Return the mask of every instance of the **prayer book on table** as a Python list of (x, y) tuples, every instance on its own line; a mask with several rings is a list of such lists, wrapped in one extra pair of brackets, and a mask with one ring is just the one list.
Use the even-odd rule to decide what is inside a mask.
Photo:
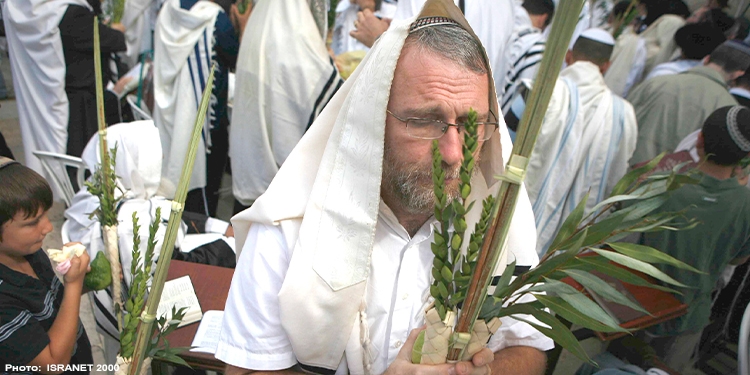
[[(620, 324), (626, 323), (647, 315), (646, 313), (631, 308), (608, 300), (602, 297), (590, 289), (586, 288), (587, 291), (596, 302), (611, 316)], [(640, 304), (621, 281), (609, 275), (596, 271), (591, 271), (592, 274), (600, 278), (627, 298), (636, 304)]]
[(157, 318), (167, 316), (168, 320), (172, 318), (173, 306), (178, 310), (181, 308), (186, 308), (184, 317), (178, 327), (181, 327), (201, 320), (203, 313), (196, 294), (190, 276), (187, 275), (165, 282), (160, 302), (157, 311)]
[(196, 352), (200, 352), (212, 354), (215, 354), (217, 349), (220, 336), (224, 313), (224, 311), (214, 310), (209, 310), (204, 313), (200, 324), (197, 330), (191, 345), (193, 348), (189, 351)]

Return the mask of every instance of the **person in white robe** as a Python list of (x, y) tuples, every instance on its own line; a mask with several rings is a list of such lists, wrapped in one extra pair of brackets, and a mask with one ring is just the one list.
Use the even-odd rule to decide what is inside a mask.
[(545, 48), (547, 38), (544, 33), (545, 28), (551, 23), (554, 15), (555, 5), (552, 0), (526, 0), (520, 6), (516, 7), (516, 24), (512, 43), (510, 47), (510, 57), (505, 79), (501, 106), (501, 110), (504, 115), (508, 113), (513, 98), (522, 79), (528, 79), (533, 80), (536, 76)]
[[(366, 51), (370, 48), (353, 37), (349, 33), (357, 28), (354, 26), (358, 12), (368, 9), (373, 12), (376, 17), (383, 19), (392, 19), (397, 7), (396, 1), (390, 0), (343, 0), (338, 3), (331, 44), (331, 48), (335, 56), (352, 51)], [(378, 2), (380, 3), (378, 8)]]
[(604, 76), (608, 86), (617, 96), (626, 97), (630, 90), (643, 80), (655, 66), (673, 59), (677, 46), (674, 40), (675, 32), (686, 23), (683, 17), (672, 14), (665, 14), (653, 22), (641, 33), (637, 35), (632, 26), (628, 26), (618, 38), (611, 58), (612, 63), (610, 68)]
[[(210, 1), (198, 1), (190, 10), (182, 9), (179, 0), (168, 0), (163, 6), (158, 17), (154, 39), (155, 44), (153, 74), (154, 92), (154, 106), (153, 117), (155, 125), (159, 130), (163, 153), (162, 180), (162, 188), (167, 196), (178, 185), (197, 114), (198, 107), (210, 72), (212, 60), (214, 25), (218, 14), (223, 11), (220, 5)], [(209, 109), (204, 123), (202, 140), (199, 144), (194, 166), (188, 190), (203, 189), (206, 185), (206, 153), (211, 147), (210, 124), (213, 114)], [(217, 99), (212, 97), (212, 103)]]
[(121, 22), (125, 28), (125, 35), (127, 47), (127, 52), (123, 54), (123, 62), (130, 68), (134, 67), (139, 61), (139, 57), (153, 49), (152, 36), (157, 18), (158, 12), (164, 0), (126, 0), (125, 6)]
[[(33, 151), (44, 151), (65, 154), (66, 150), (69, 115), (69, 105), (65, 89), (66, 65), (58, 26), (69, 4), (92, 8), (86, 0), (4, 0), (2, 11), (10, 57), (12, 75), (24, 152), (25, 165), (44, 176), (46, 175)], [(61, 192), (55, 192), (58, 197)]]
[(319, 30), (311, 9), (312, 3), (308, 0), (276, 0), (272, 1), (259, 1), (254, 8), (244, 32), (246, 37), (240, 47), (237, 64), (234, 103), (230, 133), (230, 152), (233, 193), (238, 202), (247, 207), (264, 192), (293, 148), (343, 82), (325, 46), (324, 36)]
[[(503, 161), (509, 158), (511, 144), (499, 113), (487, 56), (458, 9), (446, 0), (429, 0), (419, 20), (393, 21), (391, 28), (379, 38), (357, 69), (337, 93), (287, 159), (264, 195), (250, 208), (233, 218), (240, 254), (225, 310), (223, 327), (216, 357), (229, 364), (226, 374), (246, 373), (250, 369), (299, 371), (296, 364), (309, 371), (344, 374), (381, 374), (390, 366), (415, 366), (402, 373), (415, 373), (420, 365), (405, 364), (416, 336), (409, 333), (424, 324), (424, 309), (430, 302), (428, 293), (433, 256), (429, 249), (434, 225), (430, 146), (433, 141), (407, 136), (407, 126), (395, 116), (432, 116), (451, 123), (463, 121), (471, 106), (481, 113), (480, 121), (500, 121), (498, 133), (491, 124), (479, 152), (478, 170), (472, 180), (472, 200), (495, 191), (500, 184), (492, 176), (503, 172)], [(503, 318), (502, 326), (481, 353), (496, 352), (493, 373), (540, 374), (544, 372), (544, 351), (552, 347), (552, 342), (526, 323)], [(507, 258), (500, 260), (496, 272), (515, 259), (517, 266), (533, 266), (539, 262), (534, 249), (533, 215), (523, 188), (511, 224)], [(433, 125), (446, 168), (453, 170), (461, 158), (459, 133), (454, 129)], [(456, 373), (488, 374), (487, 366), (461, 361)], [(454, 50), (462, 48), (473, 51), (469, 58), (456, 57)], [(444, 38), (453, 37), (450, 43), (428, 33), (433, 30)], [(411, 27), (417, 35), (407, 40)], [(447, 371), (453, 364), (435, 368)], [(468, 215), (477, 220), (477, 209)]]
[(635, 148), (637, 136), (637, 128), (634, 110), (628, 102), (615, 95), (607, 87), (602, 76), (609, 64), (609, 57), (615, 42), (610, 35), (602, 29), (589, 29), (581, 35), (565, 57), (569, 66), (562, 71), (558, 80), (536, 144), (529, 161), (526, 181), (535, 217), (538, 235), (536, 248), (539, 255), (545, 254), (559, 228), (564, 220), (588, 193), (586, 209), (590, 213), (595, 205), (607, 197), (616, 183), (627, 171), (629, 160)]

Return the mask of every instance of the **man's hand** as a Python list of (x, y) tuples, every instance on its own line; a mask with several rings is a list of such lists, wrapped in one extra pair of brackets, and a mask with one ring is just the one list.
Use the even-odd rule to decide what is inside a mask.
[(372, 47), (376, 39), (387, 30), (390, 25), (391, 19), (379, 19), (370, 9), (366, 9), (357, 13), (357, 19), (354, 23), (356, 30), (351, 31), (350, 35), (368, 47)]
[(247, 4), (246, 9), (244, 14), (240, 12), (236, 4), (232, 4), (231, 8), (230, 19), (236, 32), (238, 32), (240, 42), (241, 42), (247, 22), (252, 12), (253, 5), (253, 1), (248, 1)]
[(125, 26), (121, 23), (114, 23), (110, 25), (110, 28), (121, 32), (124, 33), (125, 33), (126, 29)]
[(414, 344), (418, 335), (424, 328), (413, 330), (399, 352), (396, 358), (389, 366), (384, 375), (404, 375), (408, 374), (419, 375), (490, 375), (490, 369), (489, 364), (493, 361), (494, 357), (493, 353), (488, 348), (483, 350), (474, 355), (471, 362), (459, 362), (455, 364), (428, 365), (416, 364), (411, 363), (411, 356)]

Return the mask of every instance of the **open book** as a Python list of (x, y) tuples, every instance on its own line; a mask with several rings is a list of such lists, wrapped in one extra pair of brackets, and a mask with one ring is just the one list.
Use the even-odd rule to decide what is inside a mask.
[(178, 310), (181, 308), (186, 307), (185, 315), (178, 327), (182, 327), (200, 320), (203, 315), (201, 308), (190, 277), (187, 275), (176, 279), (165, 282), (161, 298), (156, 315), (158, 318), (166, 315), (168, 319), (172, 318), (172, 311), (173, 305)]
[[(594, 300), (611, 316), (620, 324), (626, 323), (647, 315), (646, 313), (635, 310), (627, 306), (610, 301), (602, 297), (587, 287), (586, 289)], [(596, 271), (591, 271), (592, 274), (600, 278), (622, 294), (627, 298), (636, 304), (640, 304), (621, 281), (612, 276)]]
[(191, 345), (193, 348), (189, 351), (196, 352), (200, 352), (212, 354), (215, 354), (218, 346), (224, 314), (224, 311), (210, 310), (205, 313), (198, 328)]

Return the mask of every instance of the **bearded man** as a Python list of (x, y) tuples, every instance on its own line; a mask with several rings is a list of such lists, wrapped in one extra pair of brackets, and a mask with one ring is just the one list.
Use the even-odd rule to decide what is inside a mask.
[[(479, 171), (473, 176), (471, 200), (481, 200), (500, 186), (495, 179), (511, 150), (508, 132), (498, 116), (498, 105), (487, 56), (457, 7), (448, 0), (429, 0), (417, 20), (397, 21), (379, 39), (292, 152), (263, 196), (233, 220), (241, 253), (225, 309), (222, 333), (216, 357), (228, 363), (227, 375), (256, 371), (370, 374), (397, 373), (488, 374), (492, 371), (516, 374), (542, 374), (547, 360), (543, 351), (552, 348), (553, 342), (526, 323), (506, 318), (487, 346), (469, 361), (431, 366), (410, 363), (410, 355), (418, 328), (424, 324), (424, 310), (432, 302), (429, 293), (433, 255), (430, 248), (435, 223), (431, 172), (433, 140), (438, 140), (450, 196), (459, 197), (457, 172), (462, 159), (463, 125), (471, 108), (478, 113), (480, 147), (477, 155)], [(497, 273), (514, 259), (520, 270), (536, 265), (534, 217), (523, 189), (510, 227), (507, 258), (499, 260)], [(468, 214), (469, 228), (479, 219), (479, 209)]]

